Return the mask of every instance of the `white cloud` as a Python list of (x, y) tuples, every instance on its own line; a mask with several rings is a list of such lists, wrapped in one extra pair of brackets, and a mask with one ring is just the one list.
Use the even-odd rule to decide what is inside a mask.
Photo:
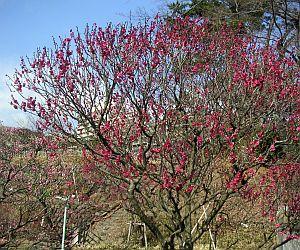
[(28, 123), (27, 115), (24, 113), (18, 110), (12, 109), (14, 108), (10, 105), (11, 97), (11, 93), (7, 85), (9, 83), (9, 79), (6, 77), (6, 73), (7, 75), (11, 75), (14, 73), (14, 69), (18, 66), (18, 62), (11, 59), (7, 58), (6, 59), (0, 58), (0, 119), (3, 123), (3, 125), (15, 127), (26, 127)]

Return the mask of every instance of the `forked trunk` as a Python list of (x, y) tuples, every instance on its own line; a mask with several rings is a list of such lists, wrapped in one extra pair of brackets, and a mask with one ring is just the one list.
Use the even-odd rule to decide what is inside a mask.
[(162, 249), (165, 250), (174, 250), (175, 248), (175, 237), (171, 237), (167, 242), (166, 240), (162, 246)]
[(182, 250), (193, 250), (193, 243), (192, 243), (188, 241), (184, 242), (184, 244), (182, 247), (181, 245), (179, 249)]
[[(172, 240), (166, 241), (162, 247), (163, 250), (173, 250), (175, 249), (175, 245), (174, 238), (170, 239)], [(178, 248), (181, 250), (193, 250), (193, 243), (189, 242), (184, 242), (186, 243)]]

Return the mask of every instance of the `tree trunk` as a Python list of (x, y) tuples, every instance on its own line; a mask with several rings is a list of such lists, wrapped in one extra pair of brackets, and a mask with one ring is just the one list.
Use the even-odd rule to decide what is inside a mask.
[[(162, 247), (163, 250), (174, 250), (175, 248), (175, 244), (174, 239), (176, 238), (173, 238), (168, 241), (166, 241)], [(186, 241), (184, 245), (179, 247), (180, 250), (193, 250), (193, 243), (192, 243), (188, 241)]]
[(183, 246), (179, 246), (181, 247), (178, 249), (183, 250), (193, 250), (193, 243), (189, 242), (190, 241), (185, 241)]
[(174, 238), (173, 236), (169, 241), (164, 242), (163, 246), (162, 247), (163, 250), (173, 250), (175, 249), (175, 245)]

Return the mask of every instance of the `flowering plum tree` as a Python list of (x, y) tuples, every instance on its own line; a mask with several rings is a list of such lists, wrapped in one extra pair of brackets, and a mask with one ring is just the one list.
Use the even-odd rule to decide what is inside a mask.
[[(38, 211), (34, 211), (36, 207), (32, 203), (30, 209), (25, 205), (31, 202), (28, 198), (26, 188), (22, 185), (22, 181), (26, 178), (24, 175), (24, 169), (27, 169), (32, 164), (31, 160), (32, 158), (30, 154), (34, 155), (36, 147), (32, 147), (32, 143), (34, 135), (27, 130), (19, 129), (11, 129), (0, 126), (0, 139), (1, 137), (0, 153), (0, 215), (1, 220), (0, 227), (0, 245), (2, 246), (12, 242), (17, 231), (24, 233), (24, 229), (28, 224), (36, 222)], [(18, 157), (23, 157), (23, 164), (21, 163), (21, 159)]]
[[(89, 175), (81, 172), (75, 175), (78, 171), (78, 166), (81, 166), (82, 157), (78, 152), (68, 149), (60, 140), (58, 148), (58, 143), (49, 137), (45, 137), (41, 133), (33, 132), (27, 129), (8, 128), (1, 125), (0, 130), (1, 146), (0, 159), (0, 247), (6, 246), (11, 247), (20, 245), (26, 238), (27, 246), (31, 244), (49, 247), (58, 247), (61, 241), (61, 233), (64, 203), (62, 203), (54, 197), (59, 196), (70, 197), (69, 201), (68, 222), (67, 226), (66, 245), (70, 245), (72, 240), (76, 235), (81, 236), (81, 243), (86, 240), (84, 237), (88, 232), (91, 225), (97, 220), (101, 219), (104, 212), (110, 210), (109, 206), (99, 203), (93, 199), (93, 196), (102, 184), (100, 182), (96, 183)], [(105, 200), (105, 195), (101, 200)]]
[[(70, 32), (70, 36), (55, 43), (53, 49), (39, 49), (33, 59), (21, 60), (21, 67), (12, 78), (12, 85), (18, 94), (13, 97), (12, 106), (40, 117), (38, 124), (40, 129), (57, 133), (82, 146), (82, 153), (87, 162), (82, 171), (102, 174), (102, 178), (114, 179), (116, 190), (126, 198), (128, 210), (137, 215), (158, 239), (163, 249), (174, 249), (175, 242), (182, 249), (192, 249), (194, 245), (208, 230), (224, 206), (237, 196), (254, 200), (265, 195), (269, 206), (264, 214), (272, 215), (276, 223), (276, 212), (282, 204), (282, 200), (267, 194), (278, 188), (285, 189), (281, 193), (287, 200), (299, 205), (299, 193), (291, 198), (284, 186), (278, 187), (276, 182), (259, 182), (260, 177), (278, 169), (288, 176), (296, 171), (299, 178), (299, 162), (297, 157), (299, 129), (299, 70), (292, 60), (280, 57), (272, 47), (265, 48), (254, 40), (225, 26), (218, 31), (213, 31), (209, 22), (201, 19), (177, 19), (167, 22), (157, 18), (143, 25), (128, 27), (124, 25), (102, 29), (96, 25), (86, 28), (84, 34)], [(198, 221), (203, 211), (206, 207), (206, 217)], [(79, 128), (89, 131), (83, 137)], [(299, 214), (299, 206), (293, 206), (295, 213)]]

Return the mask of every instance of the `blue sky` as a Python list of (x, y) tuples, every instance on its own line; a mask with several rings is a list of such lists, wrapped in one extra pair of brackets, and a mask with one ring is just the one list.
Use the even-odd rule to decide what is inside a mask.
[(135, 16), (139, 10), (146, 11), (152, 14), (158, 11), (163, 1), (159, 0), (0, 0), (0, 120), (4, 125), (11, 126), (26, 126), (27, 122), (26, 115), (11, 108), (9, 104), (11, 95), (6, 85), (7, 79), (4, 74), (12, 75), (15, 67), (18, 67), (19, 59), (22, 56), (31, 56), (37, 47), (52, 46), (52, 36), (56, 37), (68, 35), (70, 29), (78, 27), (82, 30), (87, 23), (91, 24), (96, 23), (104, 27), (108, 22), (117, 23), (129, 20), (130, 12)]

